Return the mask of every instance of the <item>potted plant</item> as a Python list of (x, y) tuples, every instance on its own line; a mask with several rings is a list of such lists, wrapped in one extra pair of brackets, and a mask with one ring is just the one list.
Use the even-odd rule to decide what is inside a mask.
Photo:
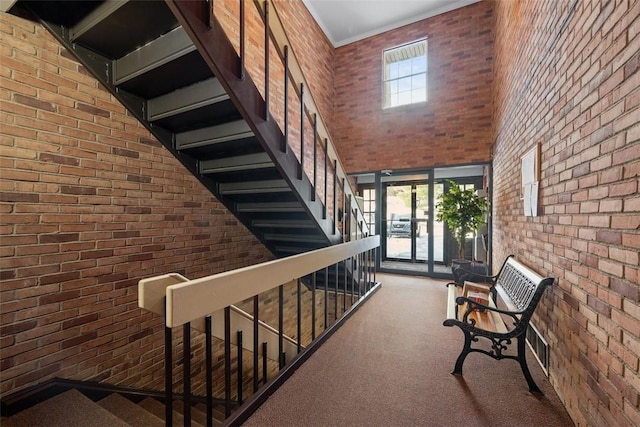
[(459, 257), (461, 261), (465, 259), (464, 252), (466, 237), (469, 232), (473, 232), (486, 223), (486, 218), (489, 211), (489, 202), (486, 198), (478, 196), (474, 190), (464, 190), (455, 182), (451, 180), (446, 180), (449, 184), (449, 191), (441, 194), (438, 198), (439, 200), (436, 206), (436, 217), (437, 221), (445, 222), (454, 235), (455, 239), (459, 245)]

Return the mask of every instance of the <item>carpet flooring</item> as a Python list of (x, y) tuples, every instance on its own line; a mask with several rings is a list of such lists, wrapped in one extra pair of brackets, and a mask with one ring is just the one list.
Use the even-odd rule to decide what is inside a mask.
[(497, 361), (478, 353), (469, 355), (465, 363), (463, 377), (450, 375), (463, 343), (463, 333), (457, 328), (444, 327), (442, 323), (446, 314), (446, 282), (420, 277), (378, 274), (377, 278), (384, 286), (361, 308), (246, 421), (245, 426), (516, 426), (570, 426), (574, 425), (541, 368), (532, 356), (527, 359), (534, 378), (544, 395), (531, 394), (517, 362), (512, 360)]

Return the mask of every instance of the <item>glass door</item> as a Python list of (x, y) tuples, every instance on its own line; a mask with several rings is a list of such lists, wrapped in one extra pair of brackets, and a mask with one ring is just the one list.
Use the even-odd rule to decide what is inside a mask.
[[(383, 183), (383, 219), (382, 230), (384, 234), (383, 247), (383, 261), (410, 263), (424, 263), (428, 262), (429, 209), (428, 186), (424, 178), (422, 181)], [(389, 267), (393, 269), (393, 264), (387, 263)]]

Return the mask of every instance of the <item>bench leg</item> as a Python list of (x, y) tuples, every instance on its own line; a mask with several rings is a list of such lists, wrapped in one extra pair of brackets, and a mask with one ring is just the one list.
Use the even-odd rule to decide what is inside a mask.
[(526, 360), (526, 346), (525, 335), (518, 336), (518, 358), (521, 368), (529, 387), (529, 391), (532, 393), (538, 393), (543, 394), (539, 388), (533, 379), (528, 367)]
[(456, 361), (453, 373), (451, 374), (455, 375), (462, 375), (462, 370), (463, 364), (465, 360), (471, 349), (471, 336), (469, 331), (463, 330), (465, 338), (464, 345), (462, 350)]

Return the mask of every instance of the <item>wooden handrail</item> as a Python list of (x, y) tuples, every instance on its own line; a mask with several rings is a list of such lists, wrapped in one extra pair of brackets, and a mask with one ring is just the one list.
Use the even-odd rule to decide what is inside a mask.
[[(167, 284), (166, 289), (166, 326), (172, 328), (201, 318), (216, 311), (312, 273), (326, 267), (380, 246), (380, 236), (372, 236), (364, 239), (332, 246), (322, 249), (214, 275), (179, 283)], [(151, 300), (151, 293), (158, 293), (158, 290), (145, 289), (144, 280), (139, 282), (139, 306), (145, 309), (146, 300)]]

